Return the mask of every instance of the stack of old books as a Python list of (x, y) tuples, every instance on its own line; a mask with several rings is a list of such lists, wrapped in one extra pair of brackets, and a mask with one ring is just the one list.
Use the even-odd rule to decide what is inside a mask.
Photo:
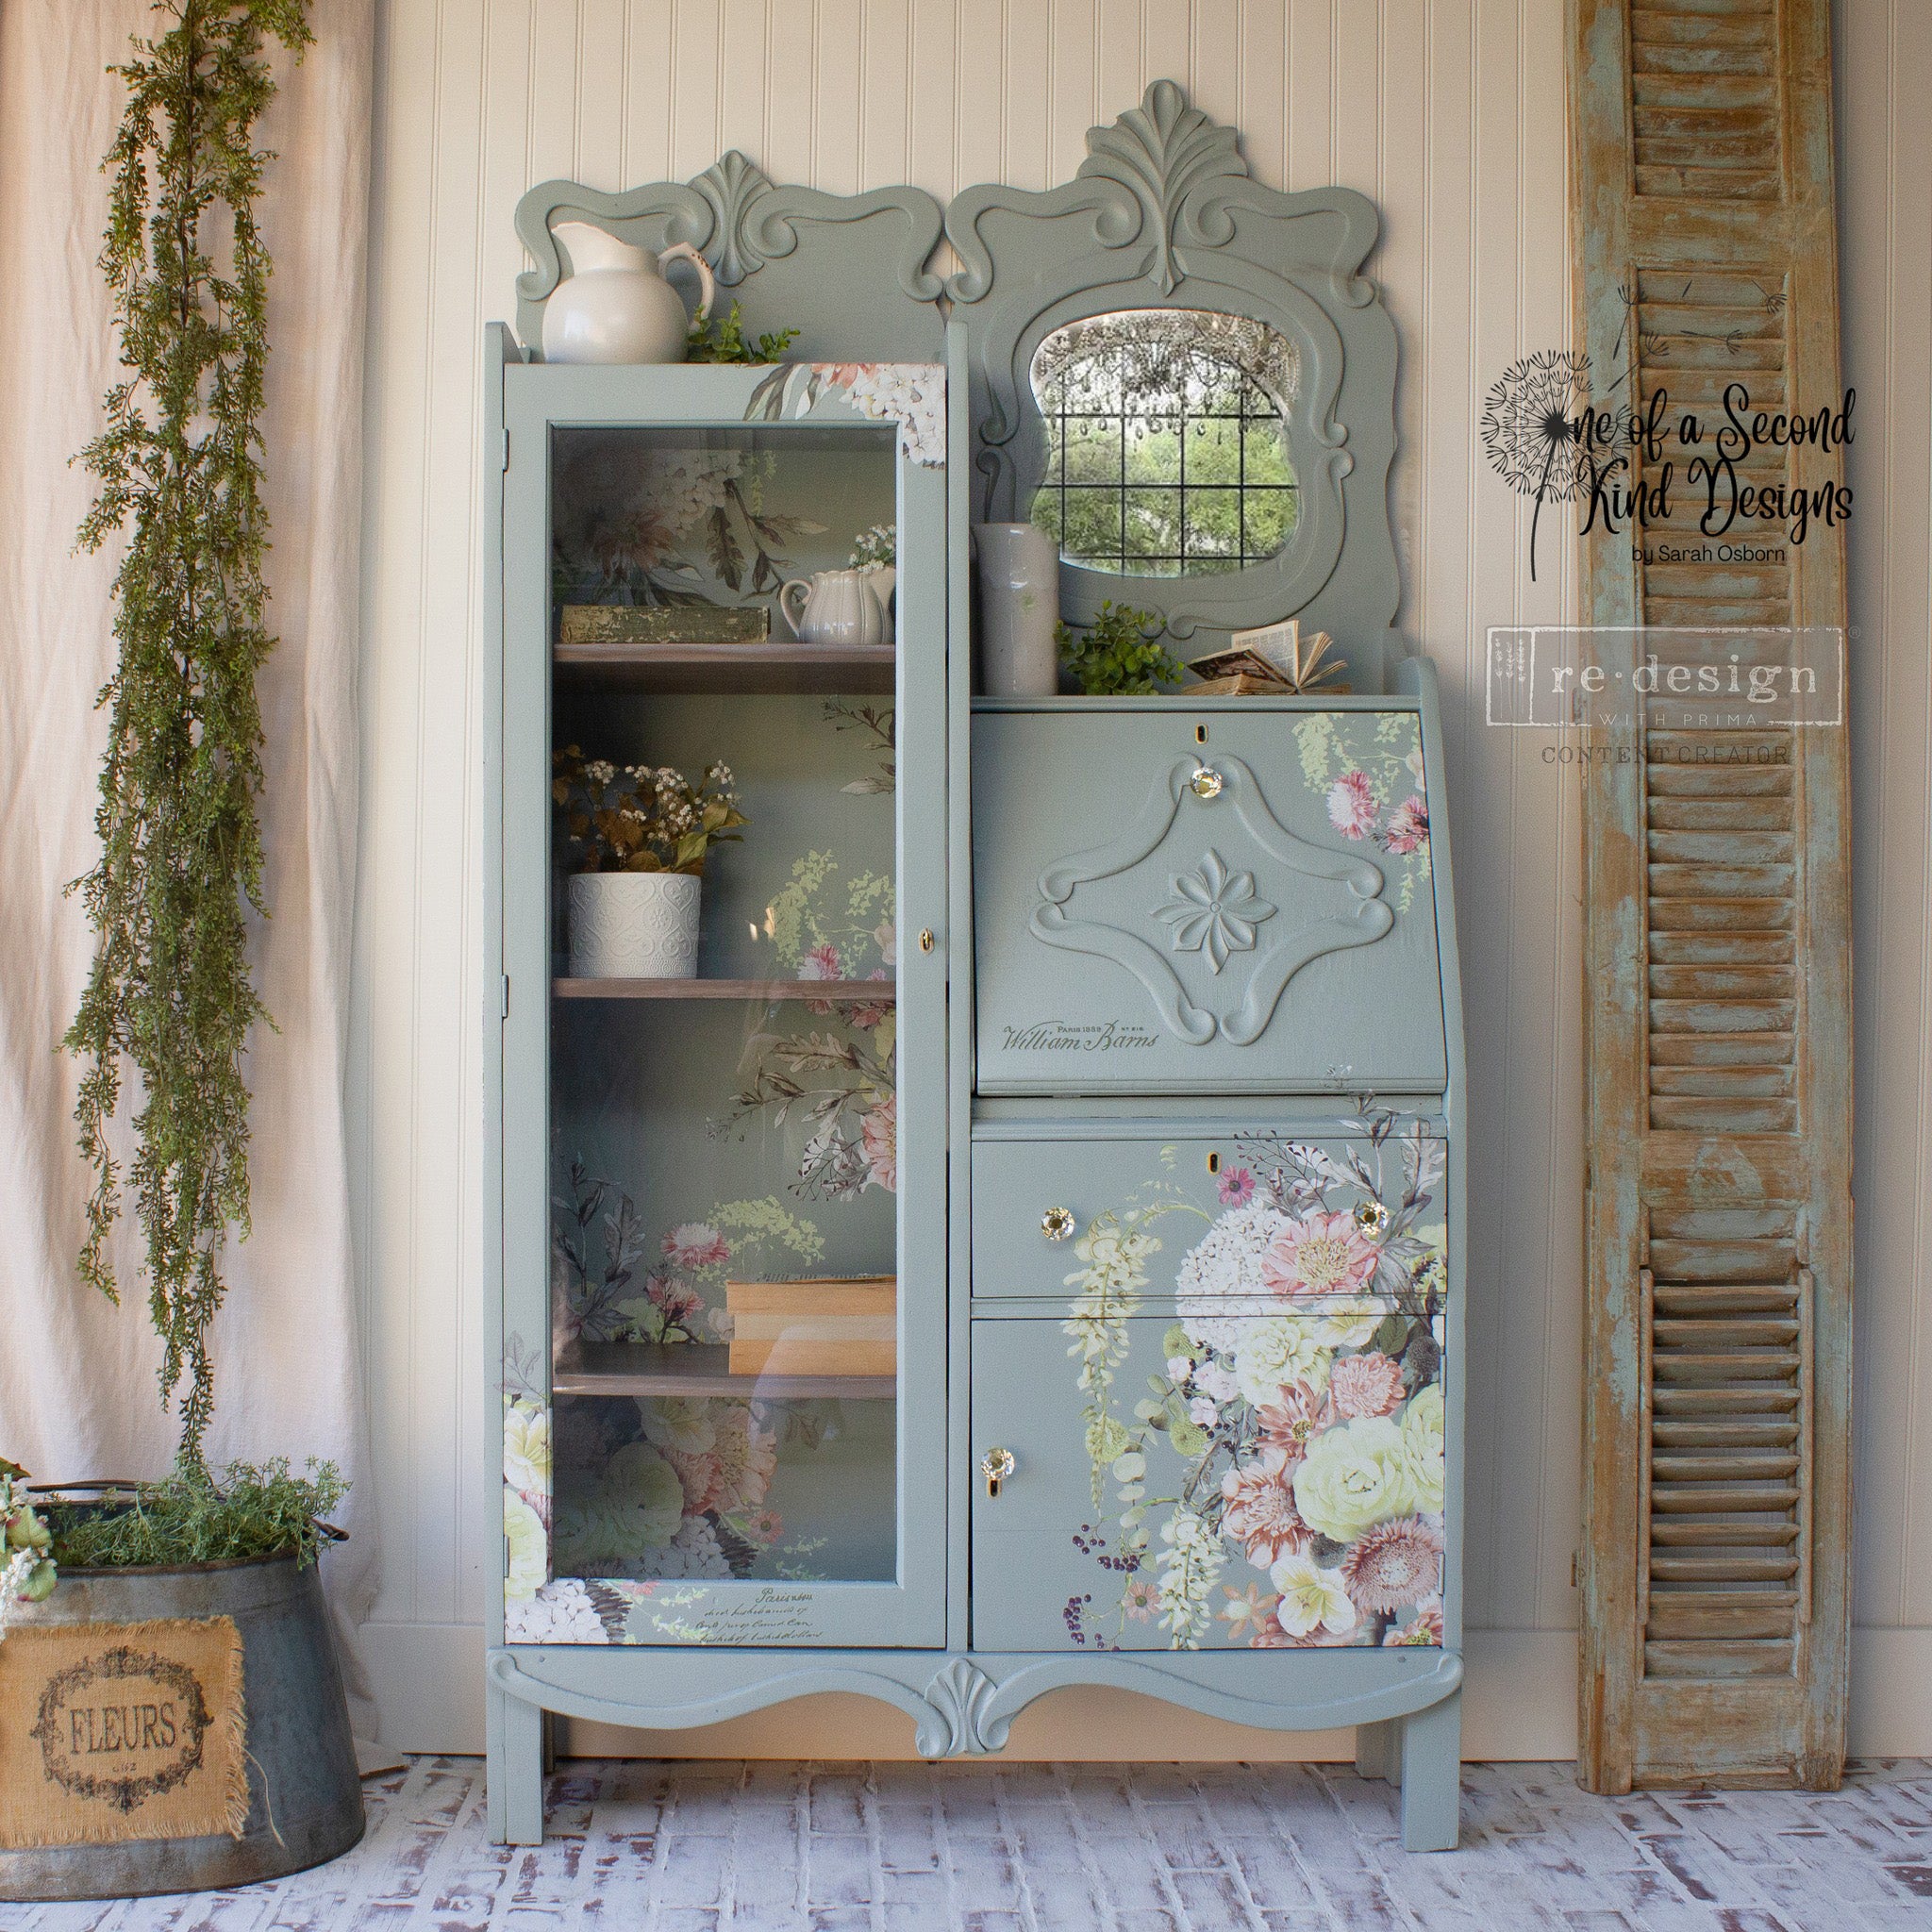
[(726, 1283), (725, 1299), (732, 1324), (728, 1367), (730, 1374), (891, 1377), (896, 1374), (896, 1279), (895, 1275), (818, 1277)]

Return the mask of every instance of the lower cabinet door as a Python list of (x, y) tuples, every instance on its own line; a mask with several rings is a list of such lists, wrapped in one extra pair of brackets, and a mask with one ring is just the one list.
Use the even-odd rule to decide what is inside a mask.
[(1444, 1557), (1444, 1414), (1439, 1318), (1384, 1307), (1334, 1315), (1121, 1313), (1089, 1294), (1067, 1319), (986, 1318), (973, 1324), (973, 1643), (983, 1650), (1042, 1650), (1441, 1645)]

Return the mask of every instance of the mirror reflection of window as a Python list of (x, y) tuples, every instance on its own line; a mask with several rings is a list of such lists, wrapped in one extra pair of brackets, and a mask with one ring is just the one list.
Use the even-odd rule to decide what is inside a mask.
[(1031, 520), (1054, 537), (1063, 559), (1098, 572), (1136, 576), (1169, 577), (1237, 571), (1280, 553), (1296, 528), (1298, 491), (1288, 444), (1286, 418), (1299, 375), (1296, 347), (1282, 334), (1250, 318), (1204, 310), (1141, 309), (1095, 316), (1064, 325), (1043, 339), (1032, 361), (1031, 383), (1048, 437), (1047, 468), (1031, 508)]

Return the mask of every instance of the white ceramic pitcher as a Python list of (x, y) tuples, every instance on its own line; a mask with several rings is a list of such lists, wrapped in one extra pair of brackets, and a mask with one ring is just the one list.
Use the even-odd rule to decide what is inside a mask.
[(658, 253), (627, 243), (588, 223), (558, 223), (553, 231), (567, 248), (574, 271), (545, 301), (541, 333), (544, 360), (555, 363), (673, 363), (684, 360), (690, 325), (683, 300), (663, 275), (662, 264), (676, 259), (689, 260), (698, 275), (701, 297), (695, 318), (708, 317), (715, 292), (712, 272), (703, 257), (690, 243), (678, 242)]
[(780, 607), (798, 638), (808, 642), (850, 645), (874, 645), (887, 641), (889, 633), (885, 611), (865, 570), (846, 569), (815, 573), (809, 580), (796, 579), (784, 582), (777, 596)]

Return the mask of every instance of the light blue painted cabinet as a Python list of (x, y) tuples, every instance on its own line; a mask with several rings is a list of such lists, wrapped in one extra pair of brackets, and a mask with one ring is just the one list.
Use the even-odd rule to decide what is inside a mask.
[[(1455, 1842), (1461, 1642), (1463, 1068), (1438, 714), (1427, 664), (1399, 657), (1383, 480), (1392, 443), (1393, 327), (1357, 268), (1376, 225), (1359, 195), (1277, 196), (1248, 180), (1233, 141), (1162, 82), (1113, 129), (1094, 130), (1080, 181), (1041, 197), (974, 189), (954, 205), (954, 319), (939, 318), (938, 207), (911, 189), (841, 198), (775, 187), (736, 155), (696, 179), (614, 194), (552, 182), (525, 197), (524, 341), (563, 266), (551, 221), (569, 214), (651, 248), (693, 240), (758, 330), (801, 325), (791, 361), (763, 367), (551, 368), (493, 329), (487, 399), (487, 1015), (489, 1478), (503, 1499), (488, 1650), (491, 1826), (507, 1841), (541, 1839), (543, 1724), (556, 1713), (658, 1729), (700, 1725), (815, 1691), (864, 1691), (906, 1711), (925, 1755), (1000, 1750), (1017, 1711), (1057, 1687), (1110, 1685), (1252, 1725), (1357, 1729), (1362, 1767), (1401, 1779), (1406, 1844)], [(973, 520), (1026, 511), (1053, 442), (1025, 394), (1048, 336), (1078, 355), (1082, 319), (1166, 309), (1168, 348), (1256, 357), (1228, 409), (1201, 400), (1186, 431), (1196, 480), (1142, 491), (1176, 531), (1177, 559), (1126, 558), (1124, 513), (1081, 500), (1063, 387), (1054, 456), (1066, 611), (1079, 617), (1127, 562), (1181, 640), (1294, 608), (1337, 629), (1354, 691), (1305, 697), (987, 698), (974, 693)], [(792, 635), (779, 590), (874, 559), (894, 546), (871, 635)], [(675, 964), (641, 908), (697, 884), (696, 949)], [(1199, 438), (1262, 463), (1267, 503), (1244, 509)], [(1124, 403), (1100, 426), (1122, 467), (1134, 430)]]

